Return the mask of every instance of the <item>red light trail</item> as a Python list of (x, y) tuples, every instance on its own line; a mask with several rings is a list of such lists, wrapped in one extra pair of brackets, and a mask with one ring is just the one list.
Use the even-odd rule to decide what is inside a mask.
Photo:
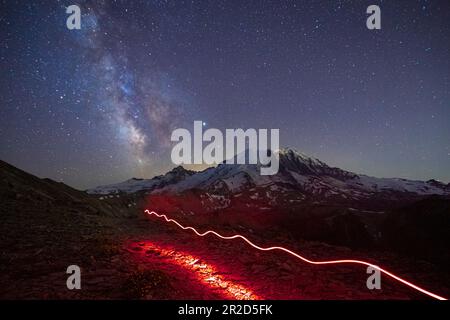
[(201, 261), (201, 259), (188, 253), (178, 251), (170, 247), (164, 247), (155, 243), (146, 241), (145, 243), (140, 244), (145, 251), (144, 255), (149, 252), (153, 253), (157, 253), (157, 255), (167, 258), (171, 263), (193, 272), (197, 277), (201, 283), (206, 284), (211, 288), (216, 289), (222, 289), (222, 291), (226, 297), (238, 300), (256, 300), (263, 299), (248, 288), (229, 279), (225, 275), (220, 275), (220, 271), (218, 268), (211, 264)]
[(372, 267), (403, 284), (429, 296), (439, 300), (447, 300), (447, 299), (420, 287), (378, 266), (372, 264), (365, 261), (348, 259), (340, 260), (318, 261), (310, 260), (286, 248), (278, 246), (266, 247), (261, 247), (255, 244), (245, 237), (239, 234), (230, 236), (224, 236), (212, 230), (209, 230), (202, 233), (198, 232), (194, 227), (186, 227), (182, 225), (175, 220), (168, 218), (166, 215), (157, 213), (146, 209), (145, 212), (149, 215), (154, 215), (159, 218), (164, 218), (166, 222), (173, 223), (183, 230), (191, 230), (200, 237), (203, 237), (209, 234), (213, 234), (221, 239), (228, 240), (240, 238), (246, 242), (252, 247), (261, 251), (269, 251), (276, 250), (285, 252), (307, 263), (315, 265), (340, 264), (358, 264)]

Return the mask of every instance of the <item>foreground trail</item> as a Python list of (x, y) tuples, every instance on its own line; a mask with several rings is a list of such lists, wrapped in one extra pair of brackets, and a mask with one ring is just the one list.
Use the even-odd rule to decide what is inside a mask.
[[(364, 267), (351, 265), (329, 266), (314, 266), (301, 262), (281, 252), (263, 252), (255, 250), (239, 239), (226, 241), (212, 236), (198, 237), (191, 233), (143, 215), (120, 217), (81, 213), (52, 206), (46, 211), (37, 206), (25, 206), (19, 212), (0, 208), (2, 222), (0, 226), (0, 284), (0, 298), (5, 299), (425, 299), (429, 298), (382, 276), (381, 290), (369, 290), (366, 286), (367, 275)], [(266, 246), (275, 244), (284, 246), (315, 260), (354, 258), (364, 258), (393, 270), (405, 277), (444, 294), (448, 291), (445, 286), (439, 287), (439, 274), (430, 265), (416, 261), (407, 261), (385, 253), (367, 257), (367, 253), (352, 251), (344, 247), (330, 246), (323, 243), (293, 240), (285, 236), (275, 237), (245, 229), (236, 230), (228, 227), (222, 230), (226, 234), (243, 233), (256, 243)], [(66, 288), (67, 267), (73, 264), (80, 266), (82, 273), (81, 279), (82, 289), (70, 291)]]
[[(149, 226), (158, 226), (158, 232), (127, 244), (130, 252), (134, 252), (134, 258), (152, 268), (156, 266), (165, 273), (188, 279), (194, 291), (209, 291), (214, 294), (209, 298), (254, 299), (427, 299), (428, 297), (387, 277), (382, 277), (382, 286), (380, 290), (369, 290), (366, 285), (368, 275), (364, 266), (346, 265), (320, 266), (303, 263), (281, 252), (263, 252), (255, 250), (238, 239), (225, 241), (212, 235), (197, 237), (191, 233), (163, 223), (161, 221), (149, 220)], [(309, 242), (291, 243), (285, 239), (272, 239), (277, 243), (294, 249), (298, 247), (312, 259), (340, 259), (359, 254), (344, 248)], [(406, 278), (414, 279), (414, 275), (406, 274)], [(379, 263), (374, 256), (371, 263)], [(255, 242), (263, 241), (254, 236)], [(196, 298), (189, 295), (183, 298)]]

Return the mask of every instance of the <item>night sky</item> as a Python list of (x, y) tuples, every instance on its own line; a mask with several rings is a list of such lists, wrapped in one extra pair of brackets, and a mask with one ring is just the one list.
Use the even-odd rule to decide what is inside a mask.
[[(280, 146), (292, 147), (334, 166), (379, 177), (401, 177), (426, 180), (433, 178), (450, 183), (450, 1), (311, 1), (77, 1), (16, 1), (2, 0), (0, 10), (0, 159), (41, 177), (48, 177), (81, 189), (138, 177), (148, 178), (174, 167), (170, 160), (170, 135), (173, 129), (183, 127), (192, 130), (193, 120), (202, 120), (208, 128), (280, 128)], [(81, 30), (67, 30), (65, 7), (79, 3), (82, 13)], [(372, 4), (381, 6), (382, 30), (366, 29), (366, 7)]]

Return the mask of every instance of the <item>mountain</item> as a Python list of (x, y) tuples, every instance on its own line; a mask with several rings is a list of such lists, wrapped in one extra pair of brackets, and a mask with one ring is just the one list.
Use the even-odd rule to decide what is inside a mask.
[(82, 191), (74, 189), (60, 182), (56, 182), (50, 179), (41, 179), (0, 160), (0, 198), (2, 199), (0, 209), (1, 216), (6, 220), (8, 217), (15, 218), (30, 211), (39, 211), (39, 214), (49, 215), (54, 214), (62, 217), (66, 214), (75, 213), (81, 213), (84, 215), (96, 215), (100, 214), (113, 216), (126, 215), (127, 209), (126, 200), (115, 197), (111, 199), (110, 203), (106, 203)]
[(316, 158), (310, 157), (292, 149), (281, 149), (279, 153), (280, 169), (276, 175), (268, 176), (260, 175), (259, 165), (240, 165), (220, 164), (216, 167), (209, 168), (201, 172), (194, 172), (178, 167), (164, 175), (145, 180), (137, 179), (131, 179), (118, 184), (103, 186), (88, 190), (90, 194), (130, 193), (145, 191), (155, 193), (162, 193), (167, 192), (176, 194), (191, 190), (200, 190), (213, 194), (224, 196), (237, 195), (243, 192), (253, 191), (251, 198), (288, 198), (292, 202), (299, 202), (306, 200), (342, 202), (366, 200), (373, 198), (381, 198), (395, 200), (435, 194), (440, 195), (450, 195), (450, 186), (434, 180), (420, 181), (395, 178), (377, 178), (354, 173), (330, 166)]
[(128, 193), (134, 193), (140, 191), (147, 191), (152, 190), (159, 189), (171, 184), (175, 184), (185, 179), (194, 174), (194, 171), (187, 170), (180, 166), (178, 166), (164, 175), (157, 176), (151, 179), (146, 179), (132, 178), (121, 183), (99, 186), (95, 188), (87, 190), (87, 193), (92, 194), (112, 194), (121, 192)]
[[(133, 196), (144, 201), (146, 207), (158, 211), (167, 213), (180, 219), (186, 219), (188, 223), (200, 225), (238, 225), (262, 232), (279, 229), (279, 234), (289, 233), (293, 238), (313, 240), (342, 245), (354, 248), (386, 245), (392, 237), (392, 230), (386, 227), (387, 218), (393, 221), (398, 225), (402, 223), (392, 218), (396, 210), (408, 210), (422, 200), (437, 197), (438, 203), (447, 203), (450, 198), (450, 186), (435, 180), (421, 181), (396, 178), (377, 178), (351, 172), (330, 166), (318, 159), (311, 157), (292, 149), (280, 149), (279, 154), (279, 172), (274, 176), (261, 176), (259, 165), (220, 164), (200, 172), (194, 172), (178, 167), (165, 175), (145, 180), (132, 179), (118, 184), (94, 188), (87, 191), (95, 196), (102, 198), (118, 195), (125, 197)], [(433, 217), (433, 225), (441, 217), (433, 211), (428, 216)], [(415, 229), (421, 227), (414, 224)], [(441, 226), (447, 228), (448, 223)], [(397, 248), (401, 247), (401, 240)]]

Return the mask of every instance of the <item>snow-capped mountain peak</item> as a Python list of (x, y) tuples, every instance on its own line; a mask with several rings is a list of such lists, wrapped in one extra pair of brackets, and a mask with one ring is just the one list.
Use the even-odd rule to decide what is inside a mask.
[(277, 194), (289, 193), (300, 194), (304, 197), (319, 197), (323, 199), (364, 199), (381, 195), (391, 197), (402, 195), (429, 195), (433, 194), (450, 195), (450, 187), (435, 180), (419, 181), (395, 178), (377, 178), (351, 172), (330, 166), (316, 158), (308, 156), (296, 150), (288, 148), (283, 148), (276, 151), (279, 155), (280, 167), (278, 174), (270, 176), (260, 175), (259, 165), (231, 164), (223, 163), (200, 172), (189, 171), (180, 166), (163, 175), (150, 179), (131, 179), (118, 184), (103, 186), (88, 190), (89, 193), (99, 194), (123, 192), (132, 193), (144, 190), (155, 193), (167, 192), (172, 193), (178, 193), (190, 190), (201, 190), (205, 192), (226, 195), (234, 194), (254, 188), (269, 188), (273, 190), (278, 190)]
[(164, 175), (160, 175), (150, 179), (132, 178), (121, 183), (106, 185), (86, 190), (89, 194), (107, 194), (123, 192), (126, 193), (133, 193), (146, 190), (150, 191), (158, 188), (162, 188), (169, 184), (173, 184), (179, 182), (183, 180), (190, 175), (194, 174), (195, 171), (187, 170), (181, 166), (178, 166), (173, 169), (165, 174)]

